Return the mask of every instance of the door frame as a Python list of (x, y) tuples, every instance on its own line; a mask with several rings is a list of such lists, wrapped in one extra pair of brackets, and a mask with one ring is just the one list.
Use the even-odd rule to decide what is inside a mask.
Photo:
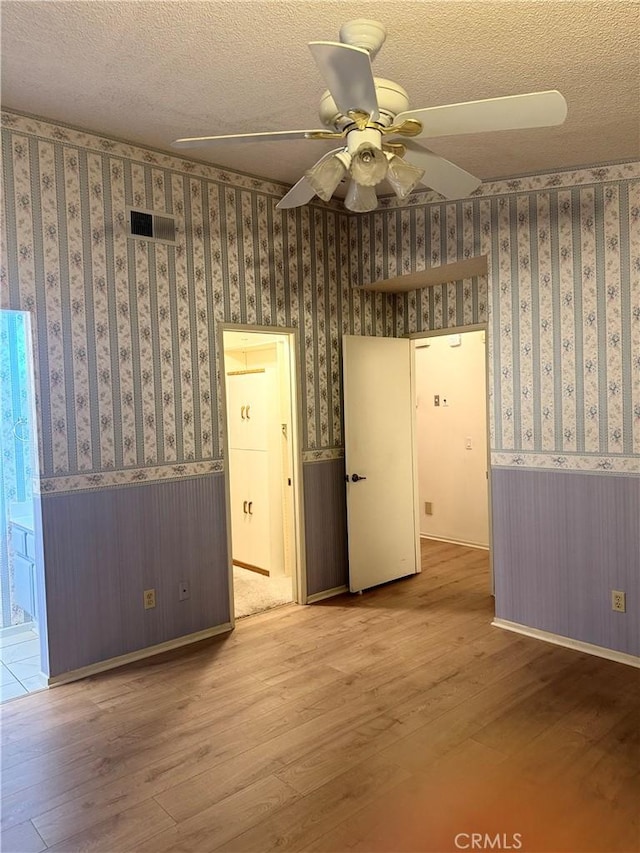
[(218, 335), (218, 350), (220, 370), (222, 445), (224, 456), (226, 529), (227, 544), (230, 615), (231, 626), (235, 627), (231, 514), (229, 433), (228, 424), (224, 338), (224, 332), (245, 332), (289, 339), (289, 370), (291, 415), (292, 473), (294, 528), (294, 570), (292, 574), (294, 603), (307, 604), (307, 588), (304, 527), (303, 472), (301, 440), (302, 433), (301, 382), (298, 360), (299, 346), (298, 329), (291, 327), (262, 326), (219, 321), (217, 325)]
[[(24, 322), (26, 367), (27, 405), (29, 412), (29, 427), (32, 435), (30, 464), (34, 486), (32, 491), (33, 531), (35, 542), (35, 553), (33, 577), (36, 613), (30, 614), (38, 628), (40, 669), (42, 673), (49, 674), (49, 651), (45, 559), (42, 529), (42, 515), (40, 481), (43, 465), (40, 453), (40, 425), (38, 417), (36, 397), (37, 389), (36, 363), (34, 357), (35, 331), (32, 312), (6, 307), (2, 307), (0, 313), (6, 316), (20, 316)], [(11, 547), (7, 530), (2, 532), (6, 539), (7, 556)], [(0, 481), (0, 489), (3, 493), (0, 503), (4, 502), (4, 483)], [(0, 460), (0, 478), (4, 477)], [(8, 625), (3, 630), (13, 626)]]
[[(412, 362), (415, 367), (415, 357), (416, 341), (428, 338), (464, 334), (470, 332), (483, 331), (485, 335), (485, 377), (486, 421), (486, 444), (487, 478), (488, 528), (490, 587), (493, 596), (495, 586), (494, 577), (492, 520), (492, 484), (490, 434), (490, 385), (489, 334), (488, 323), (477, 323), (468, 325), (412, 333), (406, 336), (412, 341)], [(415, 452), (416, 456), (415, 461), (417, 467), (417, 446)]]

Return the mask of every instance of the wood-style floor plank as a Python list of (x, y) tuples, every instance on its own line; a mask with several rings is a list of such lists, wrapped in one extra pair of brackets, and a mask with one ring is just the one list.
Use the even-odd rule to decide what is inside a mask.
[(23, 853), (40, 853), (46, 849), (46, 845), (30, 820), (7, 829), (3, 828), (0, 849), (7, 852), (12, 851)]
[(106, 819), (98, 820), (84, 831), (70, 838), (66, 838), (62, 843), (46, 848), (54, 853), (68, 853), (72, 850), (83, 851), (83, 853), (104, 853), (104, 851), (135, 851), (149, 838), (171, 827), (174, 823), (161, 807), (151, 799), (143, 803), (130, 808), (124, 802), (119, 813)]
[(347, 594), (307, 607), (289, 605), (239, 621), (234, 633), (2, 705), (2, 850), (8, 853), (91, 850), (100, 853), (161, 853), (165, 851), (363, 851), (454, 851), (456, 832), (522, 833), (523, 849), (573, 853), (640, 853), (640, 680), (638, 670), (493, 628), (487, 552), (444, 543), (424, 541), (422, 574), (352, 596)]

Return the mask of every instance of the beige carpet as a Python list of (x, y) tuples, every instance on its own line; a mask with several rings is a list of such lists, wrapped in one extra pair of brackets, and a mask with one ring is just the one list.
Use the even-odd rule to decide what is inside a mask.
[(246, 569), (233, 566), (235, 617), (238, 618), (261, 612), (292, 601), (292, 583), (291, 578), (283, 576), (264, 576)]

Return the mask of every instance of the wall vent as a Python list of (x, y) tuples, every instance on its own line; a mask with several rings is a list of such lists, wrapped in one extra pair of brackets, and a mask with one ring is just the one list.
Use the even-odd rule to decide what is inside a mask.
[(128, 236), (149, 241), (175, 245), (176, 241), (176, 234), (175, 217), (165, 214), (157, 214), (152, 211), (128, 208)]

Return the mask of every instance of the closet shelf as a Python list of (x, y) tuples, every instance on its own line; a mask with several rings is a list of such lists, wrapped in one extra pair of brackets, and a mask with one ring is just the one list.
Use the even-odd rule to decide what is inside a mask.
[(460, 280), (466, 278), (488, 274), (487, 255), (482, 255), (430, 268), (417, 272), (382, 280), (356, 288), (363, 290), (390, 293), (401, 293)]

